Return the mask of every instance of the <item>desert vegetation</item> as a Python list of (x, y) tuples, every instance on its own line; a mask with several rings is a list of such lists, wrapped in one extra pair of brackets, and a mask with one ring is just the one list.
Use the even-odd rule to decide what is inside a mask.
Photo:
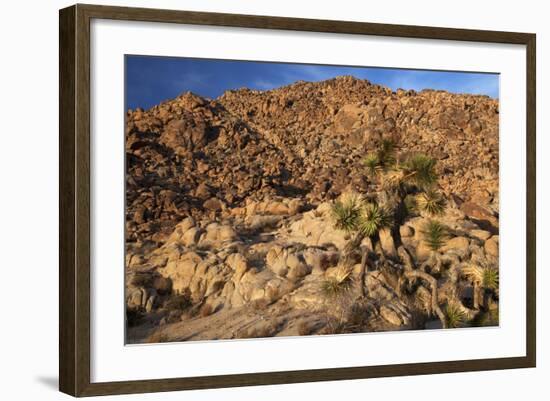
[(498, 102), (483, 96), (459, 95), (434, 91), (395, 91), (348, 76), (312, 83), (299, 82), (273, 91), (230, 90), (213, 101), (188, 93), (147, 110), (129, 110), (126, 117), (127, 186), (126, 273), (127, 341), (131, 343), (335, 334), (396, 330), (445, 329), (498, 325), (499, 285), (498, 252)]

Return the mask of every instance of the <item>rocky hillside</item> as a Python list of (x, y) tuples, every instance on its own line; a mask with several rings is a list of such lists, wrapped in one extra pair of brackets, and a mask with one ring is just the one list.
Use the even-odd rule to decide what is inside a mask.
[[(272, 91), (233, 90), (212, 101), (189, 93), (146, 110), (129, 110), (126, 117), (127, 187), (126, 202), (128, 342), (137, 342), (314, 334), (448, 326), (441, 308), (456, 308), (463, 319), (479, 322), (498, 306), (498, 289), (485, 289), (490, 295), (479, 309), (479, 283), (471, 277), (472, 265), (489, 270), (498, 265), (498, 101), (484, 96), (460, 95), (428, 90), (418, 92), (389, 89), (347, 76), (316, 83), (299, 82)], [(348, 254), (354, 282), (361, 282), (368, 293), (349, 300), (326, 298), (325, 283), (338, 276), (351, 234), (335, 227), (331, 210), (336, 200), (349, 193), (372, 193), (379, 189), (361, 165), (366, 155), (387, 138), (397, 144), (400, 159), (422, 152), (437, 160), (438, 188), (447, 200), (444, 214), (438, 218), (449, 230), (446, 242), (437, 253), (428, 250), (421, 234), (431, 219), (423, 213), (412, 215), (390, 231), (381, 230), (376, 244), (366, 237), (360, 244), (364, 256)]]
[(227, 92), (217, 99), (210, 100), (188, 93), (145, 111), (139, 109), (128, 112), (126, 134), (127, 169), (127, 232), (129, 241), (149, 239), (162, 243), (172, 231), (176, 223), (187, 216), (201, 217), (206, 211), (211, 216), (228, 214), (231, 209), (244, 206), (249, 199), (260, 200), (279, 196), (303, 199), (306, 204), (315, 204), (338, 197), (346, 189), (364, 190), (368, 183), (357, 167), (376, 139), (389, 137), (409, 152), (423, 152), (437, 158), (442, 177), (440, 183), (445, 193), (459, 201), (472, 201), (498, 212), (498, 101), (482, 96), (456, 95), (440, 91), (392, 91), (386, 88), (350, 77), (339, 77), (331, 80), (314, 83), (299, 82), (276, 90), (262, 92), (243, 89)]

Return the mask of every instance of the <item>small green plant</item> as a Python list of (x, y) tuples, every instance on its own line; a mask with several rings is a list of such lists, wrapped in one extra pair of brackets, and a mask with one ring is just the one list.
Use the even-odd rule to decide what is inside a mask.
[(378, 206), (376, 203), (366, 203), (362, 209), (362, 212), (359, 217), (358, 228), (361, 233), (365, 236), (372, 237), (382, 228), (390, 227), (393, 221), (391, 211), (386, 208)]
[(346, 199), (337, 201), (332, 205), (332, 215), (334, 219), (334, 224), (335, 228), (343, 230), (349, 233), (356, 230), (361, 212), (361, 201), (359, 197), (355, 195), (349, 195)]
[(428, 190), (425, 192), (423, 192), (417, 195), (416, 199), (416, 203), (419, 209), (426, 212), (431, 215), (440, 215), (444, 212), (446, 204), (445, 198), (443, 196), (440, 192), (433, 190)]
[(448, 328), (455, 328), (463, 326), (466, 321), (466, 316), (464, 312), (456, 305), (451, 303), (452, 304), (447, 305), (445, 312), (445, 316), (446, 324)]
[(431, 250), (436, 251), (440, 249), (444, 244), (447, 238), (447, 230), (446, 226), (434, 220), (430, 220), (425, 226), (421, 232), (423, 236), (423, 239), (426, 244)]
[(380, 164), (378, 157), (375, 153), (372, 153), (367, 155), (363, 162), (363, 163), (366, 168), (369, 175), (373, 176), (377, 174), (380, 170), (381, 169)]
[(484, 269), (483, 274), (482, 286), (487, 289), (492, 290), (497, 290), (499, 286), (499, 272), (497, 268), (493, 267), (488, 267)]
[(354, 282), (351, 269), (348, 269), (340, 267), (333, 276), (328, 278), (321, 283), (321, 288), (323, 293), (328, 297), (333, 298), (345, 295), (352, 290)]

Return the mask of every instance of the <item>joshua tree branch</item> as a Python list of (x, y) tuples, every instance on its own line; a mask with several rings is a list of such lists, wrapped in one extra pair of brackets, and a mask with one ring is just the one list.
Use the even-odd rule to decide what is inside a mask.
[(404, 273), (405, 277), (411, 280), (414, 279), (421, 279), (429, 283), (431, 287), (431, 295), (432, 293), (431, 305), (432, 311), (437, 315), (441, 322), (443, 328), (447, 328), (445, 315), (439, 306), (438, 301), (438, 291), (437, 280), (433, 277), (427, 273), (417, 270), (413, 270), (411, 271), (405, 271)]
[(368, 269), (368, 249), (364, 247), (363, 246), (362, 251), (361, 267), (359, 279), (359, 284), (362, 296), (365, 297), (368, 295), (368, 289), (364, 282), (365, 280), (365, 276)]
[(443, 328), (447, 328), (445, 315), (439, 306), (438, 301), (438, 285), (437, 280), (426, 272), (414, 269), (414, 264), (411, 257), (407, 251), (402, 245), (398, 249), (398, 254), (404, 265), (404, 277), (410, 280), (421, 279), (428, 283), (431, 287), (431, 308), (441, 321)]

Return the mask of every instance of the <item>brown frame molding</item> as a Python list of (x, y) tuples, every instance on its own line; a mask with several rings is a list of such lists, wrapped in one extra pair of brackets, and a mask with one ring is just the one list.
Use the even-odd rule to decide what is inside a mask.
[[(85, 396), (166, 391), (352, 379), (535, 367), (536, 363), (536, 221), (536, 34), (352, 22), (166, 10), (87, 5), (78, 4), (61, 10), (59, 16), (60, 99), (59, 108), (60, 135), (59, 208), (60, 241), (59, 338), (59, 391), (75, 396)], [(526, 356), (520, 357), (471, 360), (293, 371), (114, 382), (90, 383), (90, 103), (90, 22), (91, 18), (220, 26), (400, 37), (517, 44), (526, 46), (527, 86), (527, 232), (526, 241), (527, 249)]]

